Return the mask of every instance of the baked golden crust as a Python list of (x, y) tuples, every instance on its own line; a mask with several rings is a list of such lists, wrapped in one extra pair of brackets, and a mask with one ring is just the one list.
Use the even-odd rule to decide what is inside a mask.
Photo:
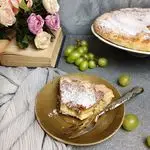
[(129, 48), (136, 50), (145, 51), (150, 51), (150, 9), (146, 8), (124, 8), (126, 9), (122, 9), (115, 11), (110, 12), (102, 15), (95, 20), (93, 24), (93, 28), (95, 32), (96, 33), (109, 41), (110, 41), (116, 44), (124, 47)]

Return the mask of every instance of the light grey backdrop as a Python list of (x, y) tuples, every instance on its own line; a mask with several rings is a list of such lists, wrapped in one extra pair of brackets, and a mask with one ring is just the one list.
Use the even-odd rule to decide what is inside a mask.
[(61, 20), (62, 25), (64, 30), (63, 31), (67, 34), (87, 34), (91, 33), (90, 30), (90, 26), (93, 20), (99, 15), (107, 11), (108, 11), (120, 8), (131, 7), (150, 7), (150, 0), (59, 0), (59, 2), (61, 6), (60, 12)]

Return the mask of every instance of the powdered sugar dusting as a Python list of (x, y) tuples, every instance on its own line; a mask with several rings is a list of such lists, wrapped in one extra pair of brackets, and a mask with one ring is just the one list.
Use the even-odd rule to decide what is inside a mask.
[(92, 86), (92, 84), (85, 82), (81, 82), (75, 81), (69, 82), (69, 81), (68, 79), (66, 83), (65, 84), (65, 80), (63, 81), (64, 83), (62, 84), (61, 85), (61, 97), (62, 103), (68, 104), (74, 106), (81, 106), (87, 108), (88, 108), (95, 104), (96, 102), (96, 98), (94, 90)]
[(100, 26), (106, 30), (111, 30), (117, 33), (129, 36), (133, 36), (137, 35), (137, 34), (142, 32), (146, 33), (150, 33), (150, 29), (149, 31), (148, 27), (150, 24), (150, 9), (133, 8), (125, 8), (127, 9), (122, 9), (119, 11), (117, 11), (111, 12), (109, 17), (101, 19), (101, 17), (97, 20)]

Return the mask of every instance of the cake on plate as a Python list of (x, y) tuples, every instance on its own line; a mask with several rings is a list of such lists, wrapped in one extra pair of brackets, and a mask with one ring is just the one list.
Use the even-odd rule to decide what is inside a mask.
[(96, 112), (100, 112), (102, 110), (111, 102), (113, 97), (114, 97), (113, 91), (104, 85), (102, 84), (95, 84), (91, 83), (88, 81), (84, 81), (77, 79), (66, 77), (61, 77), (60, 80), (60, 113), (78, 118), (78, 119), (83, 120), (87, 118)]
[(94, 22), (93, 24), (94, 32), (100, 36), (111, 42), (124, 47), (136, 50), (145, 51), (150, 51), (150, 8), (126, 8), (122, 9), (105, 13), (97, 18)]

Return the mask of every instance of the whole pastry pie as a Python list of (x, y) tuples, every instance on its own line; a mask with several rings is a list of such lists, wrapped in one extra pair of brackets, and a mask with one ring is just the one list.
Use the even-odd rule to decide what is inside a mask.
[(95, 84), (91, 83), (88, 81), (83, 81), (78, 79), (74, 79), (67, 77), (61, 77), (60, 82), (60, 113), (74, 117), (79, 118), (77, 119), (83, 120), (89, 117), (95, 113), (97, 113), (104, 109), (112, 100), (112, 99), (114, 96), (113, 91), (104, 85), (102, 84)]
[(145, 51), (150, 51), (150, 8), (125, 8), (119, 10), (108, 12), (110, 13), (106, 13), (100, 16), (94, 21), (93, 26), (95, 33), (97, 33), (97, 34), (111, 42), (124, 47), (129, 48), (136, 50)]

